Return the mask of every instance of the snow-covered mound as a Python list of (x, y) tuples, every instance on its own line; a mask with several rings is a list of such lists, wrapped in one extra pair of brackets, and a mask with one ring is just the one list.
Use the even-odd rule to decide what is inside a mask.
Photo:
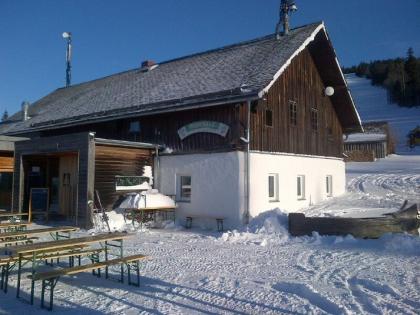
[(103, 213), (94, 213), (93, 218), (94, 227), (92, 232), (97, 232), (95, 233), (104, 232), (126, 231), (128, 227), (127, 226), (123, 213), (119, 211), (114, 210), (112, 211), (107, 211), (106, 213), (107, 221), (105, 218)]
[(420, 147), (411, 150), (407, 145), (407, 134), (420, 123), (420, 106), (411, 108), (401, 107), (396, 104), (390, 104), (388, 101), (387, 91), (383, 88), (376, 86), (372, 86), (370, 80), (364, 78), (360, 78), (353, 74), (349, 74), (346, 78), (357, 108), (363, 122), (378, 121), (386, 121), (388, 122), (398, 141), (396, 149), (398, 154), (420, 154)]

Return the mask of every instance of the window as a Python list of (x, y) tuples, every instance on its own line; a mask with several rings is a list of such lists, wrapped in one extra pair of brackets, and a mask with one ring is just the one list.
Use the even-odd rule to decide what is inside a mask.
[(191, 200), (191, 181), (191, 176), (179, 175), (178, 174), (177, 181), (177, 197), (178, 201), (185, 202), (190, 202)]
[(327, 175), (326, 178), (326, 193), (328, 197), (331, 197), (332, 195), (332, 177), (331, 175)]
[(289, 101), (289, 117), (290, 123), (292, 126), (296, 126), (297, 124), (297, 103), (294, 101)]
[(265, 125), (271, 127), (273, 126), (273, 117), (272, 110), (270, 109), (266, 109), (265, 112)]
[(305, 176), (303, 175), (298, 175), (297, 178), (297, 198), (300, 200), (305, 199)]
[(317, 131), (318, 129), (318, 110), (316, 108), (312, 108), (311, 111), (311, 126), (313, 131)]
[(275, 202), (279, 200), (278, 195), (278, 174), (269, 174), (268, 179), (268, 193), (269, 201), (271, 202)]

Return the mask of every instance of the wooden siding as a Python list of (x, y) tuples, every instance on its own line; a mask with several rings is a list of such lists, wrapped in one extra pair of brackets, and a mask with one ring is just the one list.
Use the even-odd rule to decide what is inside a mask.
[[(256, 107), (256, 113), (251, 113), (251, 150), (294, 153), (312, 155), (342, 157), (342, 128), (329, 98), (323, 95), (325, 87), (308, 50), (304, 50), (293, 60), (291, 64), (270, 89), (266, 96), (266, 101), (261, 100)], [(289, 112), (289, 101), (297, 102), (297, 126), (290, 124)], [(311, 121), (311, 108), (316, 108), (318, 115), (318, 131), (312, 130)], [(267, 108), (273, 111), (273, 127), (265, 126), (265, 112)], [(243, 122), (246, 118), (246, 108), (244, 104), (241, 116)]]
[[(239, 136), (238, 132), (239, 128), (239, 104), (224, 105), (211, 107), (150, 116), (145, 116), (137, 118), (113, 121), (82, 126), (75, 128), (69, 128), (58, 130), (51, 130), (42, 134), (48, 136), (75, 132), (76, 130), (96, 133), (96, 137), (101, 138), (151, 143), (166, 146), (171, 149), (174, 153), (189, 153), (211, 151), (227, 151), (237, 148)], [(218, 135), (205, 133), (195, 134), (181, 140), (178, 135), (178, 129), (188, 124), (200, 120), (207, 120), (221, 122), (228, 125), (230, 128), (225, 138)], [(129, 132), (130, 126), (130, 122), (139, 121), (141, 130), (140, 134), (136, 135)]]
[(115, 176), (141, 176), (143, 173), (143, 166), (148, 165), (153, 166), (152, 152), (147, 149), (132, 148), (103, 145), (95, 144), (95, 182), (94, 186), (96, 190), (98, 190), (101, 200), (103, 206), (108, 209), (112, 209), (114, 203), (118, 200), (119, 196), (115, 189)]
[(14, 159), (13, 156), (4, 156), (0, 155), (0, 172), (13, 172)]

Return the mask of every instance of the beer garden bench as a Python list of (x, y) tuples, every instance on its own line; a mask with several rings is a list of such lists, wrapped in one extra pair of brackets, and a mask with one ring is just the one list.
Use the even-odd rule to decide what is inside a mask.
[[(99, 270), (102, 268), (106, 268), (105, 277), (108, 278), (108, 267), (116, 265), (121, 265), (121, 275), (120, 282), (124, 283), (124, 276), (123, 265), (127, 265), (128, 285), (140, 286), (140, 274), (139, 261), (149, 257), (141, 254), (135, 255), (98, 262), (87, 265), (76, 266), (45, 272), (38, 272), (28, 276), (33, 281), (42, 281), (41, 298), (41, 308), (45, 308), (49, 310), (52, 310), (53, 304), (54, 289), (60, 277), (68, 275), (72, 275), (82, 273), (82, 272)], [(45, 307), (45, 294), (48, 289), (50, 292), (50, 297), (49, 306)], [(131, 273), (132, 269), (136, 274), (136, 280), (134, 283), (131, 278)], [(31, 292), (31, 301), (33, 301), (33, 292)], [(98, 277), (100, 277), (100, 272), (98, 272)]]
[(191, 230), (193, 218), (203, 219), (207, 219), (216, 220), (217, 228), (218, 231), (221, 232), (224, 230), (224, 225), (223, 227), (224, 219), (226, 219), (222, 216), (218, 216), (202, 215), (187, 215), (186, 218), (186, 228)]

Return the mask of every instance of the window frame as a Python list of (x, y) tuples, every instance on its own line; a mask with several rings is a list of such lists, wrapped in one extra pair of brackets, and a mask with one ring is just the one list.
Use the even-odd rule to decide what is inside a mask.
[[(272, 128), (274, 123), (273, 120), (273, 110), (269, 108), (266, 108), (264, 112), (264, 121), (265, 127), (267, 127)], [(270, 112), (271, 124), (268, 124), (267, 121), (268, 117), (267, 113)]]
[(327, 197), (332, 197), (333, 195), (333, 176), (331, 175), (326, 175), (325, 179), (326, 189), (326, 193)]
[[(267, 179), (268, 177), (268, 196), (269, 202), (278, 202), (279, 200), (279, 177), (278, 173), (269, 173)], [(273, 178), (273, 196), (270, 196), (270, 178)]]
[[(300, 200), (305, 200), (305, 175), (297, 175), (296, 180), (296, 189), (297, 199)], [(299, 191), (300, 189), (300, 193), (299, 195)], [(300, 187), (299, 185), (300, 183)]]
[[(189, 203), (191, 202), (192, 194), (192, 177), (191, 175), (183, 174), (177, 174), (176, 177), (176, 201), (179, 202)], [(183, 190), (185, 187), (183, 186), (189, 186), (189, 196), (187, 196), (183, 195)], [(189, 178), (190, 183), (191, 184), (187, 185), (182, 184), (183, 178)]]

